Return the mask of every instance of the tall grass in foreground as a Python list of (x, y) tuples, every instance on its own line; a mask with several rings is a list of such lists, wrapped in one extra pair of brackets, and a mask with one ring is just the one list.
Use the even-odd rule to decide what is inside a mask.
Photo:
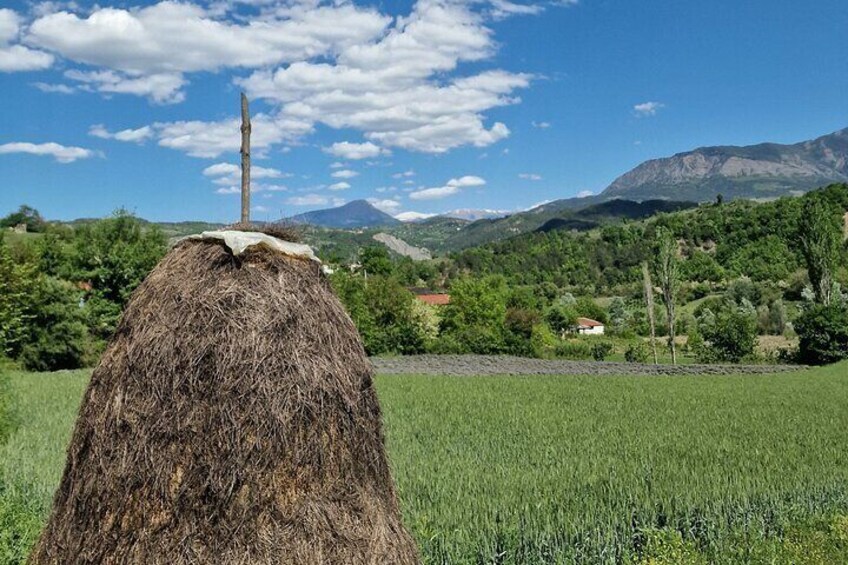
[[(430, 563), (611, 563), (637, 561), (655, 555), (671, 563), (817, 563), (848, 562), (848, 528), (839, 516), (848, 511), (848, 364), (791, 375), (755, 377), (503, 377), (499, 378), (381, 377), (377, 382), (386, 421), (390, 454), (406, 520)], [(823, 531), (828, 553), (819, 561), (800, 559)]]
[[(427, 563), (593, 563), (687, 564), (728, 563), (827, 564), (848, 562), (848, 363), (808, 372), (762, 377), (377, 377), (377, 383), (385, 418), (390, 455), (407, 525), (415, 534)], [(15, 373), (11, 382), (19, 418), (17, 428), (0, 451), (0, 564), (19, 562), (43, 522), (64, 465), (65, 449), (89, 373), (81, 372), (45, 374)]]

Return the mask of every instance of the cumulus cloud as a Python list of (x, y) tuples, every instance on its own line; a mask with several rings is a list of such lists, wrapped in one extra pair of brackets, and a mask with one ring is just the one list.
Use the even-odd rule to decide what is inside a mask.
[(328, 190), (335, 191), (347, 190), (352, 186), (348, 183), (343, 181), (332, 184), (328, 186)]
[(91, 150), (73, 146), (66, 146), (53, 142), (37, 144), (26, 142), (13, 142), (0, 145), (0, 154), (7, 154), (22, 153), (43, 156), (52, 156), (58, 163), (70, 163), (80, 159), (92, 158), (98, 154)]
[(396, 212), (401, 206), (401, 204), (399, 201), (392, 199), (388, 199), (368, 198), (367, 200), (371, 205), (380, 210), (387, 213), (392, 214)]
[[(221, 162), (207, 167), (203, 171), (203, 175), (212, 179), (213, 184), (218, 186), (214, 193), (224, 195), (241, 193), (240, 183), (241, 179), (241, 167), (231, 163)], [(251, 193), (288, 191), (288, 188), (284, 185), (255, 182), (264, 179), (275, 179), (291, 177), (292, 175), (277, 169), (251, 165)]]
[(59, 84), (40, 82), (36, 82), (31, 84), (42, 92), (51, 93), (68, 94), (72, 94), (77, 91), (72, 87), (68, 85), (64, 84)]
[(89, 135), (103, 139), (109, 139), (127, 142), (131, 142), (142, 143), (148, 139), (154, 134), (153, 130), (150, 126), (146, 126), (136, 129), (127, 129), (111, 133), (101, 124), (90, 126)]
[(491, 0), (492, 8), (492, 15), (497, 19), (501, 19), (515, 15), (533, 15), (541, 13), (544, 9), (543, 5), (533, 3), (523, 4), (512, 2), (508, 0)]
[(332, 177), (338, 179), (350, 179), (355, 177), (359, 175), (359, 173), (355, 171), (347, 169), (340, 169), (342, 170), (337, 170), (331, 174)]
[(150, 83), (163, 83), (171, 87), (166, 100), (180, 99), (184, 96), (180, 90), (185, 83), (183, 73), (218, 70), (226, 67), (257, 68), (329, 55), (348, 46), (370, 41), (382, 34), (390, 19), (374, 10), (347, 4), (324, 6), (304, 6), (286, 11), (278, 17), (260, 17), (243, 23), (234, 18), (222, 18), (197, 4), (164, 1), (150, 6), (129, 9), (98, 7), (83, 17), (65, 10), (43, 15), (31, 23), (26, 39), (31, 45), (57, 53), (66, 59), (119, 72), (105, 85), (152, 98), (157, 94), (161, 97), (165, 85), (154, 88)]
[(425, 213), (414, 211), (406, 211), (394, 215), (395, 218), (403, 222), (411, 222), (425, 219), (433, 217), (438, 214), (432, 213)]
[(350, 46), (330, 62), (300, 61), (279, 69), (258, 71), (238, 82), (252, 94), (280, 104), (281, 112), (339, 129), (350, 128), (362, 131), (368, 140), (386, 146), (431, 153), (441, 153), (463, 145), (486, 146), (507, 137), (510, 129), (499, 121), (487, 127), (482, 113), (492, 108), (519, 102), (513, 91), (529, 86), (532, 76), (525, 74), (492, 70), (465, 77), (445, 80), (443, 74), (454, 70), (461, 62), (478, 61), (491, 57), (496, 49), (492, 34), (480, 15), (463, 3), (444, 0), (419, 0), (408, 17), (401, 17), (379, 41)]
[(536, 181), (542, 180), (542, 176), (538, 174), (532, 173), (521, 173), (517, 175), (521, 179), (527, 180)]
[[(149, 126), (159, 145), (184, 152), (191, 156), (205, 158), (216, 158), (225, 153), (237, 153), (240, 148), (240, 118), (234, 118), (217, 121), (184, 121), (156, 123)], [(312, 131), (312, 124), (291, 118), (275, 117), (260, 113), (251, 118), (252, 127), (251, 146), (254, 156), (261, 157), (274, 145), (286, 142), (292, 142)]]
[[(266, 135), (253, 143), (259, 152), (279, 143), (296, 143), (318, 125), (362, 132), (364, 143), (339, 142), (326, 150), (344, 159), (374, 158), (394, 148), (437, 154), (462, 146), (486, 147), (511, 135), (506, 123), (488, 121), (487, 111), (520, 102), (517, 92), (530, 86), (533, 75), (496, 69), (457, 73), (461, 65), (490, 60), (498, 49), (489, 21), (509, 15), (539, 13), (542, 3), (488, 0), (488, 7), (480, 8), (481, 3), (452, 0), (417, 0), (407, 15), (392, 17), (371, 6), (316, 0), (285, 2), (227, 0), (213, 3), (162, 1), (151, 5), (119, 8), (97, 6), (85, 13), (74, 7), (43, 9), (27, 27), (23, 40), (28, 46), (58, 55), (73, 66), (64, 76), (75, 84), (67, 89), (141, 96), (161, 105), (183, 102), (192, 72), (244, 71), (247, 75), (234, 79), (251, 97), (263, 99), (272, 108), (263, 118), (254, 119), (254, 136)], [(159, 144), (196, 156), (213, 158), (237, 148), (238, 138), (231, 128), (235, 118), (216, 121), (181, 121), (151, 125)]]
[(80, 88), (85, 90), (109, 94), (128, 94), (147, 97), (152, 101), (158, 104), (173, 104), (181, 102), (186, 98), (182, 88), (188, 83), (180, 73), (164, 73), (146, 74), (124, 73), (113, 71), (88, 71), (70, 70), (65, 72), (65, 77), (80, 83)]
[(583, 190), (579, 192), (578, 191), (577, 198), (583, 198), (588, 197), (594, 195), (594, 192), (589, 190)]
[(439, 199), (459, 193), (463, 188), (481, 186), (485, 185), (486, 181), (479, 177), (469, 175), (449, 180), (445, 185), (440, 187), (426, 188), (411, 192), (409, 198), (415, 200), (420, 200)]
[(370, 142), (360, 143), (354, 143), (345, 141), (343, 142), (333, 143), (330, 147), (324, 148), (325, 152), (344, 159), (357, 160), (376, 157), (390, 154), (390, 152)]
[(656, 115), (659, 110), (665, 106), (663, 103), (652, 101), (648, 101), (650, 102), (646, 102), (634, 105), (633, 110), (637, 117), (647, 117)]
[(0, 8), (0, 72), (12, 72), (41, 70), (51, 67), (55, 58), (50, 54), (15, 43), (19, 38), (21, 27), (21, 18), (15, 11), (5, 8)]
[(531, 124), (534, 128), (543, 129), (547, 129), (551, 127), (551, 125), (549, 122), (543, 121), (540, 122), (532, 121)]
[(312, 193), (301, 196), (294, 196), (287, 199), (286, 204), (297, 206), (311, 206), (324, 205), (328, 204), (329, 200), (327, 196)]

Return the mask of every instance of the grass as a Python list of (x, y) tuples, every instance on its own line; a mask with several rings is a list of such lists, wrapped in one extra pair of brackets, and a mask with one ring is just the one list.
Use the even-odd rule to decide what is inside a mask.
[[(711, 377), (473, 377), (381, 376), (376, 379), (386, 424), (388, 447), (406, 521), (416, 537), (427, 563), (692, 563), (830, 564), (848, 562), (848, 363), (832, 367), (779, 376)], [(14, 488), (25, 518), (43, 521), (64, 463), (64, 452), (88, 372), (43, 374), (17, 373), (11, 376), (20, 416), (18, 428), (0, 451), (0, 476)], [(4, 526), (0, 492), (0, 529)]]

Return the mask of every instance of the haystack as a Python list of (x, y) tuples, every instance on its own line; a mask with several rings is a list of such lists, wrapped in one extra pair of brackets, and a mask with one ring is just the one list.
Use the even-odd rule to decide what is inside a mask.
[(196, 563), (365, 564), (418, 564), (417, 547), (403, 526), (385, 452), (379, 407), (372, 380), (372, 370), (355, 328), (321, 272), (321, 265), (300, 248), (266, 236), (262, 243), (245, 246), (243, 236), (223, 241), (212, 236), (182, 241), (162, 261), (135, 292), (85, 394), (50, 519), (30, 559), (36, 564), (109, 563), (178, 564)]

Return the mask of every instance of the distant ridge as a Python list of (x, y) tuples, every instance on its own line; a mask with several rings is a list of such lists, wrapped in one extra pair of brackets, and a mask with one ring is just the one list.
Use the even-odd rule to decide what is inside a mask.
[(376, 208), (365, 200), (355, 200), (338, 207), (318, 210), (299, 214), (286, 219), (290, 222), (330, 228), (349, 229), (366, 228), (396, 225), (402, 223), (392, 216)]
[(801, 193), (832, 183), (848, 181), (848, 128), (818, 138), (789, 145), (766, 143), (748, 146), (723, 146), (705, 147), (663, 158), (646, 161), (618, 178), (599, 195), (604, 199), (617, 198), (640, 200), (653, 198), (700, 201), (713, 200), (720, 194), (727, 198), (772, 198)]

